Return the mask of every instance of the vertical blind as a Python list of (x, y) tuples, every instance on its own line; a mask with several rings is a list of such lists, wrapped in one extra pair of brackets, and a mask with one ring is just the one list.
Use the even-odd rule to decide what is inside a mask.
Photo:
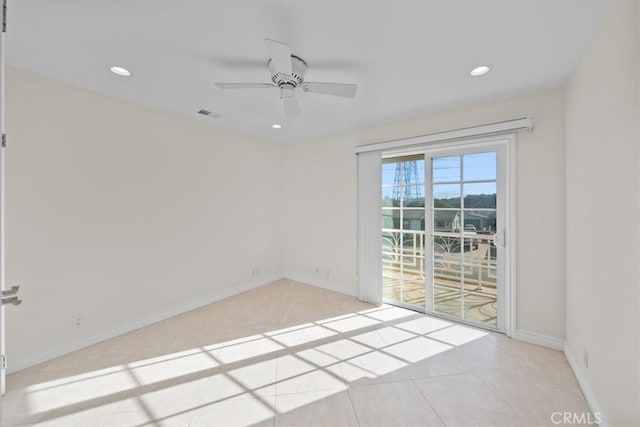
[(369, 303), (378, 304), (382, 302), (382, 255), (381, 250), (382, 244), (381, 225), (381, 153), (377, 151), (358, 153), (358, 276), (360, 295), (361, 300)]

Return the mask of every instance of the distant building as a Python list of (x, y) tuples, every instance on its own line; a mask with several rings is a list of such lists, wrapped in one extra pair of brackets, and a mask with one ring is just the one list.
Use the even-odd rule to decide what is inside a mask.
[[(400, 215), (400, 210), (387, 210), (383, 211), (382, 224), (384, 229), (409, 230), (417, 231), (425, 229), (425, 221), (424, 210), (403, 210), (401, 220)], [(478, 230), (495, 231), (496, 225), (496, 216), (495, 211), (464, 211), (464, 229), (474, 231)], [(460, 231), (462, 225), (461, 212), (452, 210), (438, 210), (435, 215), (434, 222), (434, 231)], [(402, 228), (400, 223), (402, 220)]]

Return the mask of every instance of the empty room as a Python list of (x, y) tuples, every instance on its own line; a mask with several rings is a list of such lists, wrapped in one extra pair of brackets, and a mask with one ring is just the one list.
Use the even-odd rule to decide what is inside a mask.
[(640, 426), (640, 6), (637, 0), (370, 0), (313, 1), (206, 0), (4, 0), (0, 46), (0, 426), (489, 426), (552, 426), (561, 425)]

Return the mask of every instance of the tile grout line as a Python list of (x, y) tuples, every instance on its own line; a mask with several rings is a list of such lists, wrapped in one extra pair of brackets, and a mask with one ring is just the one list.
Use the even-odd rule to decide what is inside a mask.
[[(206, 389), (208, 385), (211, 380), (211, 376), (208, 376), (203, 388), (197, 401), (199, 405), (202, 400)], [(191, 413), (191, 416), (187, 425), (187, 426), (191, 426), (196, 413), (197, 409), (193, 409)]]
[(419, 393), (423, 398), (428, 406), (433, 410), (436, 415), (440, 420), (443, 426), (447, 425), (442, 417), (431, 403), (429, 400), (422, 391), (413, 378), (410, 378), (410, 380)]
[(476, 372), (471, 372), (474, 377), (476, 378), (492, 392), (499, 400), (503, 402), (517, 414), (524, 422), (530, 421), (525, 417), (521, 411), (499, 395), (497, 391), (489, 384), (482, 380), (482, 378), (477, 375), (476, 376)]
[(351, 393), (351, 387), (348, 387), (347, 390), (348, 397), (357, 422), (359, 427), (362, 427), (362, 423), (361, 422), (354, 404), (353, 399)]
[[(277, 391), (278, 377), (278, 369), (281, 350), (284, 346), (275, 340), (273, 340), (270, 336), (266, 336), (266, 338), (273, 342), (275, 342), (277, 346), (276, 349), (275, 365), (274, 380), (274, 413), (271, 425), (274, 427), (276, 426), (276, 420), (278, 413), (277, 414), (276, 409), (278, 402), (278, 395)], [(282, 322), (278, 321), (278, 329), (282, 329), (280, 323)], [(263, 334), (264, 337), (266, 334)]]

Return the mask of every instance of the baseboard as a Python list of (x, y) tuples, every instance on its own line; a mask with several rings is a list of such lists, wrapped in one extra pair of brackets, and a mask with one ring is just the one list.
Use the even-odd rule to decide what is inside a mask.
[(516, 329), (515, 333), (512, 334), (512, 338), (529, 343), (538, 345), (560, 351), (563, 351), (564, 347), (564, 341), (558, 338), (552, 337), (534, 332), (520, 329)]
[(332, 281), (326, 280), (311, 276), (306, 276), (293, 273), (283, 273), (284, 278), (318, 287), (335, 292), (340, 293), (351, 296), (358, 297), (357, 289), (352, 289), (350, 286), (338, 284)]
[(567, 360), (579, 384), (585, 398), (593, 414), (598, 414), (600, 422), (598, 425), (601, 427), (605, 427), (610, 425), (606, 419), (605, 413), (602, 409), (601, 405), (597, 402), (596, 398), (585, 376), (578, 358), (577, 359), (569, 347), (565, 342), (563, 350)]
[(206, 297), (195, 300), (151, 314), (134, 321), (129, 322), (86, 338), (39, 352), (18, 360), (8, 362), (7, 373), (13, 373), (64, 355), (103, 341), (132, 331), (195, 309), (255, 288), (265, 285), (281, 278), (280, 274), (261, 277), (226, 290), (222, 290)]

